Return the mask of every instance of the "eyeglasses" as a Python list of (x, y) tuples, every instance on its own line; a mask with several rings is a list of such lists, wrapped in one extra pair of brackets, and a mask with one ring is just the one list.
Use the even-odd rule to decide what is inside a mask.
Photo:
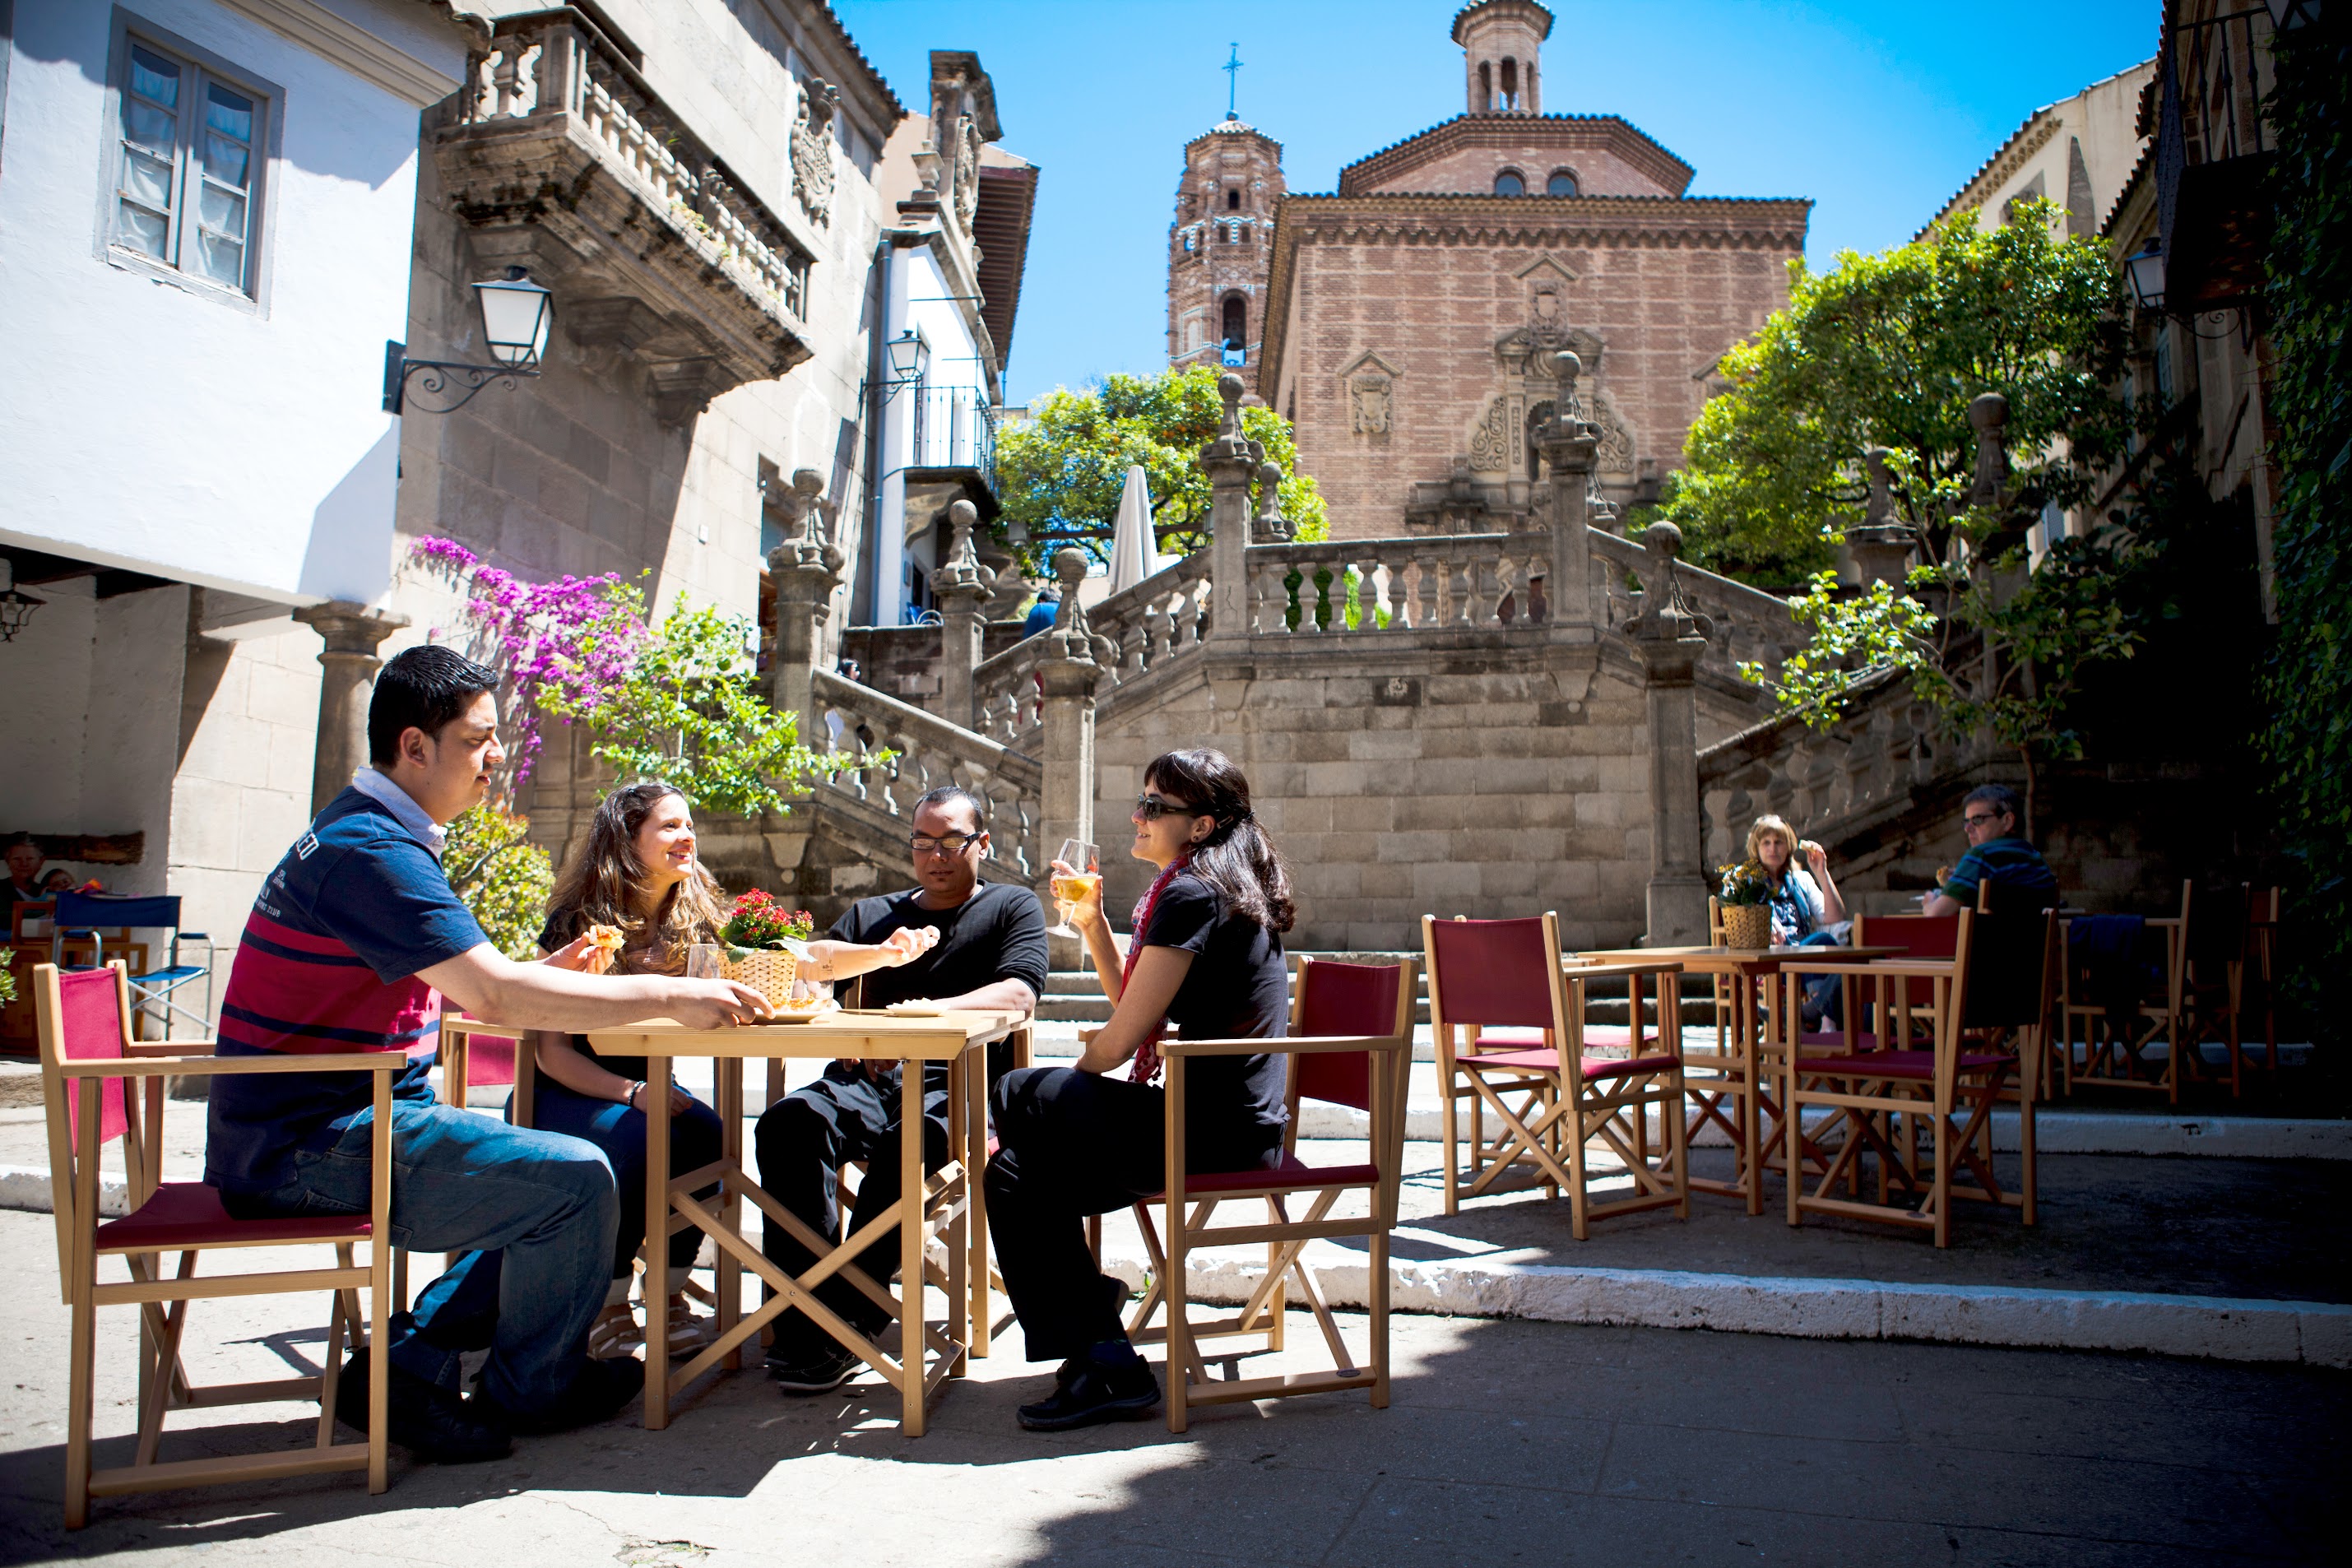
[(961, 855), (968, 848), (980, 843), (984, 837), (983, 833), (973, 835), (952, 834), (939, 837), (918, 835), (909, 839), (909, 847), (915, 855), (941, 854), (951, 856)]
[(1147, 821), (1156, 821), (1166, 815), (1205, 815), (1194, 807), (1181, 802), (1167, 801), (1152, 794), (1147, 793), (1138, 797), (1134, 812)]
[(1978, 827), (1990, 826), (1998, 821), (2000, 814), (1985, 813), (1983, 814), (1964, 814), (1963, 820), (1964, 826), (1969, 827)]

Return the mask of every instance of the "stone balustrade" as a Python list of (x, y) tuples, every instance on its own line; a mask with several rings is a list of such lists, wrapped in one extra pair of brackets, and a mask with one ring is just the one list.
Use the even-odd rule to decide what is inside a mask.
[(1786, 818), (1800, 833), (1832, 845), (1875, 810), (1898, 804), (1938, 774), (1970, 759), (1970, 744), (1947, 741), (1932, 712), (1897, 671), (1880, 671), (1859, 681), (1843, 719), (1829, 730), (1812, 730), (1792, 714), (1762, 721), (1697, 752), (1706, 864), (1717, 867), (1741, 856), (1748, 826), (1768, 812)]
[(1013, 880), (1033, 881), (1045, 866), (1035, 835), (1045, 779), (1036, 761), (922, 710), (822, 669), (814, 674), (814, 701), (826, 731), (838, 727), (836, 748), (871, 758), (887, 751), (896, 756), (849, 769), (818, 790), (840, 790), (899, 819), (910, 819), (916, 800), (930, 789), (952, 784), (972, 791), (985, 801), (993, 857)]
[[(1694, 566), (1685, 560), (1675, 570), (1685, 601), (1714, 622), (1709, 651), (1700, 668), (1736, 680), (1740, 662), (1755, 662), (1774, 672), (1789, 655), (1807, 646), (1809, 633), (1792, 618), (1785, 599)], [(1609, 629), (1622, 631), (1643, 609), (1643, 591), (1628, 584), (1628, 573), (1637, 578), (1647, 562), (1647, 552), (1638, 542), (1596, 527), (1591, 530), (1596, 606), (1605, 605)]]
[[(1098, 689), (1104, 694), (1198, 649), (1209, 633), (1211, 586), (1207, 551), (1184, 557), (1131, 588), (1108, 597), (1087, 612), (1094, 658), (1103, 667)], [(1044, 637), (1032, 637), (978, 665), (972, 684), (980, 732), (1003, 744), (1013, 744), (1040, 722), (1043, 697), (1036, 668), (1047, 653)]]
[(475, 253), (487, 263), (523, 265), (562, 296), (561, 324), (577, 342), (611, 347), (646, 362), (663, 417), (677, 422), (736, 384), (777, 377), (808, 356), (807, 288), (814, 245), (764, 202), (670, 110), (629, 61), (583, 14), (568, 8), (509, 16), (498, 22), (488, 46), (477, 51), (450, 119), (433, 133), (433, 150), (454, 208), (470, 227)]
[(1246, 553), (1251, 631), (1258, 636), (1294, 637), (1347, 636), (1385, 632), (1486, 629), (1539, 625), (1546, 616), (1540, 582), (1549, 566), (1549, 534), (1529, 531), (1252, 545)]

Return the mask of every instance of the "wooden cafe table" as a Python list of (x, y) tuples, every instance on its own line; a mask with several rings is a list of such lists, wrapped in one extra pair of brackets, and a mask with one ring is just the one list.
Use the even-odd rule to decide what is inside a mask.
[[(701, 1030), (659, 1019), (587, 1035), (598, 1054), (647, 1058), (646, 1207), (649, 1240), (692, 1226), (717, 1244), (718, 1338), (682, 1367), (673, 1368), (657, 1334), (648, 1335), (644, 1424), (650, 1430), (667, 1426), (673, 1394), (719, 1364), (740, 1371), (743, 1347), (782, 1310), (795, 1306), (899, 1388), (902, 1431), (912, 1437), (925, 1433), (927, 1400), (947, 1378), (962, 1374), (974, 1336), (989, 1333), (988, 1271), (981, 1182), (986, 1161), (985, 1047), (1027, 1026), (1020, 1013), (957, 1012), (919, 1017), (835, 1009), (811, 1019)], [(950, 1067), (950, 1148), (947, 1164), (926, 1178), (920, 1135), (900, 1138), (900, 1200), (841, 1243), (818, 1235), (766, 1194), (742, 1167), (743, 1061), (791, 1058), (902, 1064), (903, 1127), (919, 1129), (923, 1117), (923, 1064), (939, 1061)], [(723, 1147), (719, 1162), (670, 1177), (670, 1063), (678, 1057), (713, 1058)], [(900, 1355), (892, 1358), (822, 1303), (814, 1291), (838, 1273), (901, 1323)], [(795, 1237), (818, 1260), (797, 1279), (772, 1263), (740, 1228), (746, 1199)], [(947, 1320), (936, 1329), (924, 1321), (925, 1242), (938, 1233), (947, 1244)], [(881, 1231), (898, 1227), (900, 1291), (865, 1276), (852, 1261)], [(657, 1315), (670, 1290), (668, 1248), (657, 1243), (646, 1247), (646, 1299)], [(775, 1292), (748, 1315), (740, 1310), (740, 1274), (748, 1268)], [(721, 1189), (714, 1203), (692, 1195), (713, 1184)]]
[[(1903, 951), (1895, 947), (1779, 947), (1758, 950), (1688, 945), (1584, 951), (1566, 960), (1568, 965), (1664, 960), (1676, 961), (1685, 973), (1725, 976), (1731, 984), (1730, 1024), (1714, 1049), (1683, 1050), (1685, 1092), (1690, 1107), (1685, 1137), (1692, 1142), (1709, 1121), (1725, 1130), (1735, 1152), (1735, 1176), (1728, 1182), (1690, 1175), (1690, 1190), (1744, 1199), (1748, 1215), (1762, 1214), (1762, 1173), (1782, 1139), (1780, 1105), (1760, 1069), (1763, 1056), (1774, 1039), (1780, 1002), (1774, 977), (1783, 964), (1832, 952), (1849, 963), (1890, 955)], [(1727, 1098), (1734, 1103), (1728, 1118), (1722, 1108)], [(1675, 1014), (1679, 1035), (1679, 997)]]

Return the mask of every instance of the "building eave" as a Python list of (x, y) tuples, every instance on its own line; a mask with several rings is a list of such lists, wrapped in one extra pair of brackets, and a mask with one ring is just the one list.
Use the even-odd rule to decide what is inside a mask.
[(1469, 142), (1486, 130), (1516, 131), (1524, 127), (1579, 127), (1622, 132), (1630, 142), (1628, 160), (1679, 196), (1696, 174), (1693, 167), (1622, 116), (1599, 114), (1465, 113), (1440, 122), (1341, 167), (1338, 183), (1340, 195), (1370, 194), (1352, 187), (1383, 176), (1391, 168), (1412, 166), (1418, 160), (1407, 154), (1424, 153), (1438, 156), (1456, 144)]

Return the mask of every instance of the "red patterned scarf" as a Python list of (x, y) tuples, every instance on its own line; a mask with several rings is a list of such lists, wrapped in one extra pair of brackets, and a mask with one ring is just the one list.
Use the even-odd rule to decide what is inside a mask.
[[(1134, 910), (1129, 947), (1122, 966), (1122, 1000), (1132, 980), (1143, 944), (1141, 941), (1162, 891), (1179, 872), (1190, 865), (1191, 854), (1185, 849), (1158, 875)], [(1150, 1083), (1159, 1077), (1163, 1064), (1156, 1045), (1165, 1028), (1164, 1014), (1138, 1048), (1130, 1063), (1129, 1081)]]

